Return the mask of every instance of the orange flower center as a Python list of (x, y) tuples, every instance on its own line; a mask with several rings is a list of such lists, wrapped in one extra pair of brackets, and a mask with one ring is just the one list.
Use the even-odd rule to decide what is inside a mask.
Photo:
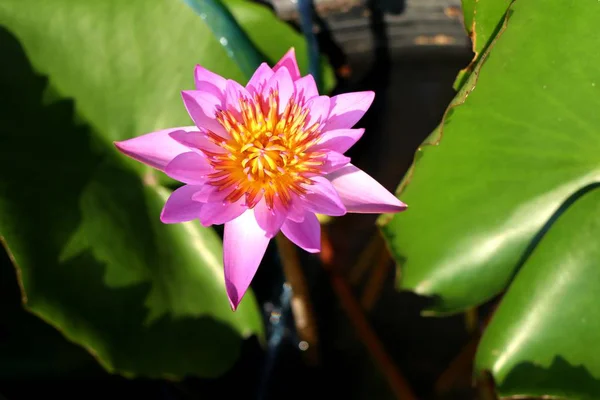
[(224, 149), (225, 153), (206, 152), (215, 171), (207, 176), (210, 178), (209, 184), (217, 186), (219, 191), (231, 190), (224, 201), (235, 202), (245, 195), (247, 207), (253, 208), (263, 195), (268, 208), (273, 209), (276, 197), (284, 207), (289, 207), (293, 194), (302, 195), (307, 192), (304, 186), (312, 184), (310, 177), (320, 173), (320, 167), (325, 163), (326, 153), (307, 150), (317, 142), (320, 135), (320, 120), (306, 127), (309, 110), (295, 99), (290, 99), (283, 112), (279, 113), (279, 96), (277, 90), (272, 90), (266, 99), (256, 94), (253, 99), (239, 98), (240, 112), (220, 109), (217, 113), (217, 119), (230, 135), (230, 139), (225, 139), (212, 132), (207, 133), (211, 141)]

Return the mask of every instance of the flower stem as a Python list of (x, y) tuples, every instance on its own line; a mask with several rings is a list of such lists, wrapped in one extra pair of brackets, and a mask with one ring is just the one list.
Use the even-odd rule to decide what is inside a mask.
[(471, 339), (456, 357), (452, 361), (448, 367), (438, 378), (434, 386), (434, 392), (437, 396), (441, 397), (450, 393), (460, 385), (466, 383), (467, 386), (471, 386), (471, 380), (473, 368), (473, 362), (479, 341), (479, 336), (476, 336)]
[(285, 336), (285, 330), (288, 320), (292, 293), (291, 286), (286, 283), (279, 284), (281, 288), (281, 292), (279, 298), (279, 304), (274, 306), (270, 313), (269, 322), (269, 337), (267, 345), (264, 369), (262, 377), (257, 394), (257, 400), (265, 399), (267, 395), (268, 385), (282, 344)]
[(314, 78), (318, 88), (322, 88), (320, 64), (320, 56), (319, 45), (314, 30), (313, 14), (316, 13), (313, 0), (299, 0), (298, 5), (298, 9), (300, 17), (300, 25), (308, 46), (309, 72)]
[(354, 326), (358, 335), (366, 347), (371, 356), (387, 381), (396, 398), (400, 400), (416, 400), (416, 397), (412, 391), (407, 381), (395, 365), (368, 321), (361, 306), (354, 296), (350, 288), (345, 280), (338, 271), (334, 256), (333, 248), (326, 229), (323, 226), (322, 233), (322, 250), (320, 254), (323, 265), (329, 274), (332, 287), (349, 319)]
[(378, 299), (386, 279), (389, 268), (390, 260), (390, 256), (385, 246), (383, 246), (379, 253), (374, 256), (379, 256), (376, 260), (368, 281), (360, 300), (362, 306), (364, 310), (369, 311), (372, 309)]
[[(472, 337), (469, 341), (449, 365), (447, 369), (439, 376), (434, 386), (434, 393), (438, 396), (442, 396), (446, 395), (461, 385), (466, 386), (471, 386), (472, 382), (474, 358), (482, 335), (485, 328), (489, 323), (499, 302), (496, 303), (491, 312), (480, 321), (478, 316), (476, 307), (467, 310), (465, 317), (467, 333)], [(483, 382), (490, 379), (489, 375), (476, 381), (478, 391), (484, 390), (488, 398), (490, 398), (489, 389), (482, 389)]]
[(481, 400), (498, 400), (498, 396), (496, 392), (496, 388), (493, 376), (489, 371), (483, 371), (477, 379), (476, 384), (476, 388), (477, 398)]
[(239, 25), (229, 9), (219, 0), (182, 0), (203, 20), (224, 49), (227, 54), (236, 64), (248, 79), (252, 76), (254, 72), (265, 59), (264, 55), (260, 52), (243, 29)]
[(384, 248), (384, 244), (383, 240), (379, 234), (374, 234), (371, 238), (369, 242), (359, 256), (357, 261), (350, 271), (348, 279), (349, 283), (353, 285), (357, 285), (372, 266), (372, 262), (379, 252)]
[(478, 333), (479, 327), (479, 320), (478, 311), (477, 307), (473, 307), (466, 310), (464, 314), (465, 322), (465, 326), (466, 330), (469, 335), (474, 335)]
[(300, 341), (301, 347), (305, 352), (307, 361), (314, 366), (318, 361), (318, 336), (316, 326), (316, 321), (312, 309), (308, 289), (296, 248), (287, 238), (280, 233), (276, 237), (276, 242), (280, 255), (286, 280), (292, 289), (291, 307), (294, 317), (296, 328)]

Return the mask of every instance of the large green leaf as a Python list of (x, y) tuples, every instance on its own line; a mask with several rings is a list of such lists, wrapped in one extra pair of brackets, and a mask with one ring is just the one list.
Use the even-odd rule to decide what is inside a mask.
[(180, 90), (193, 88), (193, 68), (196, 63), (200, 63), (233, 79), (242, 80), (244, 76), (199, 16), (181, 0), (159, 1), (135, 0), (125, 2), (117, 0), (83, 1), (59, 0), (51, 2), (40, 0), (6, 0), (0, 3), (0, 24), (8, 28), (20, 41), (35, 70), (50, 77), (53, 88), (61, 96), (75, 99), (77, 110), (81, 117), (109, 142), (128, 138), (159, 129), (189, 124), (189, 118), (181, 101)]
[(508, 24), (459, 96), (458, 104), (448, 112), (439, 130), (418, 152), (416, 164), (407, 177), (400, 197), (410, 206), (408, 211), (394, 216), (383, 228), (391, 249), (402, 268), (400, 283), (402, 287), (436, 299), (429, 312), (456, 312), (485, 301), (504, 289), (531, 240), (563, 201), (580, 188), (600, 180), (600, 80), (600, 53), (589, 50), (600, 46), (600, 37), (589, 34), (600, 19), (600, 4), (595, 0), (546, 1), (543, 12), (531, 1), (514, 2)]
[(600, 329), (600, 310), (597, 305), (600, 286), (600, 189), (593, 189), (577, 199), (555, 222), (518, 273), (485, 332), (478, 350), (477, 369), (491, 370), (502, 395), (551, 396), (569, 399), (600, 399), (600, 353), (597, 349)]
[[(295, 47), (300, 68), (303, 73), (308, 73), (306, 43), (301, 36), (265, 7), (245, 0), (225, 0), (226, 4), (242, 29), (232, 28), (228, 16), (219, 19), (219, 0), (134, 0), (130, 1), (110, 0), (87, 1), (59, 0), (49, 3), (43, 0), (5, 0), (0, 3), (0, 26), (5, 26), (19, 39), (36, 70), (51, 77), (53, 96), (75, 98), (79, 115), (94, 128), (108, 143), (129, 138), (159, 129), (190, 124), (190, 120), (181, 100), (180, 90), (193, 88), (193, 67), (198, 63), (226, 77), (245, 83), (249, 79), (248, 70), (258, 62), (257, 52), (266, 57), (272, 65), (291, 47)], [(332, 69), (328, 64), (324, 64), (325, 87), (329, 91), (335, 83)], [(142, 173), (155, 173), (134, 160), (126, 160)], [(175, 182), (160, 173), (157, 177), (160, 182), (171, 185)], [(248, 48), (248, 37), (257, 48)]]
[[(3, 0), (0, 4), (0, 23), (17, 36), (36, 70), (51, 77), (53, 88), (62, 96), (76, 99), (77, 110), (107, 141), (120, 140), (163, 128), (189, 124), (190, 120), (182, 104), (180, 90), (193, 88), (193, 67), (198, 63), (229, 78), (245, 83), (249, 76), (245, 75), (229, 56), (232, 45), (227, 37), (216, 38), (204, 19), (181, 0), (107, 0), (89, 1), (57, 0), (50, 3), (44, 0)], [(291, 47), (296, 47), (300, 68), (307, 71), (306, 45), (299, 34), (264, 7), (242, 0), (226, 0), (233, 14), (261, 52), (272, 62), (276, 61)]]
[[(221, 262), (221, 244), (216, 233), (195, 223), (164, 225), (157, 219), (168, 193), (147, 170), (117, 154), (110, 141), (130, 137), (163, 127), (190, 124), (179, 96), (179, 90), (193, 87), (193, 67), (196, 62), (234, 79), (244, 78), (200, 17), (180, 1), (52, 1), (5, 1), (0, 3), (0, 24), (8, 28), (24, 46), (22, 51), (6, 31), (1, 32), (0, 49), (4, 59), (0, 71), (2, 127), (0, 133), (0, 233), (14, 259), (29, 310), (59, 329), (68, 339), (88, 349), (106, 369), (124, 374), (150, 376), (219, 375), (234, 363), (243, 337), (262, 333), (261, 315), (251, 292), (236, 313), (231, 312), (225, 293)], [(23, 49), (36, 71), (50, 77), (50, 85), (34, 73), (23, 53)], [(75, 125), (73, 119), (81, 119), (86, 125)], [(57, 99), (74, 97), (75, 103)]]

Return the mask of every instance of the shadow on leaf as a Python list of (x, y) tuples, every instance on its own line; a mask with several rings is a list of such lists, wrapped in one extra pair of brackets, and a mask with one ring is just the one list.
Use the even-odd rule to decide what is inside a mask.
[(593, 377), (583, 365), (574, 366), (560, 356), (556, 356), (549, 367), (545, 368), (528, 362), (519, 364), (510, 371), (498, 389), (501, 395), (506, 397), (529, 396), (536, 398), (543, 396), (571, 399), (598, 399), (600, 395), (600, 379)]
[(44, 104), (49, 93), (48, 80), (35, 74), (17, 40), (4, 29), (0, 27), (0, 52), (7, 61), (0, 65), (0, 119), (4, 122), (0, 128), (0, 235), (15, 265), (26, 308), (60, 330), (67, 338), (84, 347), (108, 370), (128, 375), (180, 377), (185, 375), (218, 376), (231, 367), (238, 355), (242, 338), (259, 330), (260, 319), (250, 298), (236, 315), (229, 308), (221, 281), (220, 260), (214, 257), (220, 250), (220, 243), (215, 233), (209, 230), (201, 231), (191, 226), (165, 226), (157, 219), (167, 190), (143, 185), (139, 176), (122, 165), (113, 148), (95, 137), (89, 126), (74, 123), (74, 106), (72, 101), (62, 100)]

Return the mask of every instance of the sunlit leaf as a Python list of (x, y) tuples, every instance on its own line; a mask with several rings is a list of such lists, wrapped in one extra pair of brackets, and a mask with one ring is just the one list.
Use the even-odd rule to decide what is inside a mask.
[(590, 34), (600, 17), (600, 5), (595, 1), (556, 1), (546, 2), (543, 14), (531, 1), (515, 2), (505, 29), (496, 40), (486, 59), (469, 79), (440, 128), (428, 141), (437, 145), (425, 145), (418, 151), (416, 164), (407, 177), (400, 198), (409, 205), (408, 211), (396, 215), (383, 228), (391, 249), (401, 266), (399, 286), (436, 299), (429, 311), (440, 313), (458, 312), (489, 299), (504, 289), (532, 239), (565, 199), (584, 186), (600, 180), (600, 86), (600, 54), (588, 50), (600, 46), (600, 37)]
[(597, 349), (600, 315), (597, 295), (600, 291), (600, 247), (597, 242), (600, 237), (600, 189), (596, 188), (574, 201), (550, 228), (517, 275), (488, 326), (478, 350), (477, 370), (491, 370), (503, 396), (549, 396), (568, 399), (598, 399), (600, 392), (600, 353)]
[(29, 310), (57, 328), (68, 339), (86, 348), (107, 370), (129, 375), (180, 377), (186, 375), (217, 376), (229, 368), (236, 359), (242, 340), (254, 334), (262, 335), (262, 320), (253, 295), (249, 293), (236, 313), (232, 313), (225, 294), (221, 262), (221, 242), (215, 232), (196, 223), (165, 225), (159, 221), (159, 212), (169, 192), (158, 184), (157, 175), (118, 154), (110, 142), (166, 127), (190, 124), (178, 92), (193, 87), (193, 69), (196, 62), (228, 77), (244, 81), (245, 77), (200, 17), (182, 1), (127, 1), (105, 0), (94, 2), (55, 1), (51, 4), (40, 0), (24, 2), (10, 0), (0, 3), (0, 23), (12, 33), (2, 32), (0, 43), (4, 61), (0, 67), (1, 101), (0, 162), (4, 174), (0, 184), (0, 232), (14, 260)]

